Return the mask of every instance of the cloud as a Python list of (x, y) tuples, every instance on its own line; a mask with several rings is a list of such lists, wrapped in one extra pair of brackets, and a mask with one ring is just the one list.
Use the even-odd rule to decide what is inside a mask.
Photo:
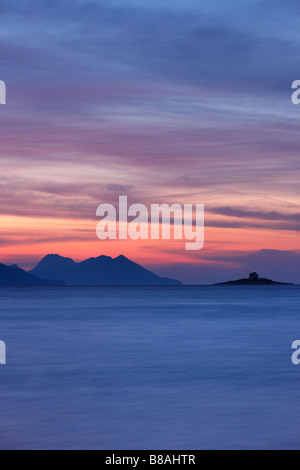
[[(274, 160), (294, 158), (299, 146), (297, 124), (292, 120), (295, 111), (290, 104), (289, 93), (290, 83), (296, 76), (297, 36), (283, 23), (279, 34), (277, 28), (277, 17), (272, 8), (267, 16), (261, 2), (244, 2), (230, 1), (226, 8), (220, 0), (213, 6), (204, 6), (192, 1), (155, 3), (150, 7), (146, 1), (51, 1), (40, 0), (31, 2), (1, 2), (3, 18), (1, 61), (8, 82), (9, 104), (6, 109), (6, 118), (0, 127), (1, 155), (28, 161), (59, 160), (97, 165), (108, 159), (142, 167), (155, 166), (159, 169), (177, 165), (193, 174), (195, 168), (200, 170), (209, 158), (216, 169), (222, 161), (234, 162), (252, 159), (254, 168), (263, 154), (267, 173), (274, 165)], [(283, 98), (277, 96), (279, 89)]]
[[(217, 86), (219, 91), (223, 89), (235, 91), (276, 90), (281, 88), (286, 79), (290, 80), (289, 73), (294, 71), (291, 59), (296, 51), (296, 40), (282, 20), (280, 34), (277, 29), (278, 16), (272, 7), (265, 16), (266, 7), (248, 2), (248, 16), (244, 13), (240, 2), (230, 0), (226, 8), (218, 0), (214, 9), (188, 1), (185, 8), (183, 2), (159, 4), (150, 9), (146, 2), (72, 1), (68, 0), (47, 2), (42, 0), (30, 2), (2, 2), (3, 16), (5, 23), (4, 34), (14, 30), (25, 39), (18, 48), (30, 53), (44, 49), (44, 58), (39, 57), (40, 71), (36, 69), (36, 74), (44, 70), (52, 80), (78, 82), (84, 77), (105, 79), (119, 82), (122, 73), (122, 82), (132, 80), (136, 83), (149, 77), (193, 85)], [(2, 59), (10, 60), (10, 55), (4, 49)], [(282, 67), (278, 68), (278, 55), (280, 55)], [(56, 77), (57, 70), (62, 73)], [(16, 47), (13, 39), (12, 46)]]
[[(285, 212), (256, 210), (251, 210), (243, 208), (229, 207), (218, 207), (212, 208), (212, 207), (208, 209), (210, 213), (221, 215), (230, 218), (231, 220), (222, 220), (221, 226), (235, 226), (262, 227), (280, 230), (291, 230), (300, 231), (300, 213), (288, 211)], [(232, 218), (237, 219), (243, 219), (242, 223), (237, 222), (232, 220)], [(209, 226), (218, 226), (211, 222)], [(263, 221), (263, 223), (257, 223), (257, 221)], [(217, 224), (221, 222), (218, 221)], [(237, 225), (230, 225), (235, 224)]]
[(107, 190), (118, 194), (119, 195), (127, 195), (133, 188), (134, 190), (134, 186), (130, 185), (113, 184), (110, 184), (106, 186), (106, 188)]

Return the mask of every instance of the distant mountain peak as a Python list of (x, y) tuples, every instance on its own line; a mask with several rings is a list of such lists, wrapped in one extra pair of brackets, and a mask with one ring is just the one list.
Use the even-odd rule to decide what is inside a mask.
[(69, 260), (75, 262), (70, 258), (62, 257), (61, 255), (55, 254), (49, 254), (45, 256), (42, 260), (42, 261), (45, 260)]
[(160, 285), (180, 285), (181, 283), (173, 279), (169, 279), (158, 276), (122, 255), (115, 258), (103, 255), (85, 260), (77, 263), (69, 258), (64, 258), (58, 255), (48, 255), (41, 260), (35, 268), (30, 271), (32, 273), (46, 279), (61, 279), (69, 286), (75, 285), (80, 286), (103, 286), (107, 285), (111, 286)]
[(117, 264), (117, 263), (122, 264), (123, 264), (123, 265), (127, 263), (135, 264), (137, 263), (135, 263), (123, 255), (121, 255), (113, 259), (113, 262)]
[(76, 263), (70, 258), (66, 258), (61, 256), (57, 254), (49, 254), (45, 256), (31, 272), (34, 274), (39, 275), (49, 268), (53, 266), (68, 267), (73, 267)]

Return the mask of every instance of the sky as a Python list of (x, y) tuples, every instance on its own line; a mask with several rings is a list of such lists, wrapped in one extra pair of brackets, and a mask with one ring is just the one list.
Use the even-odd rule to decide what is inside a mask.
[[(47, 253), (58, 253), (78, 261), (101, 255), (116, 256), (123, 254), (159, 274), (176, 278), (188, 284), (217, 282), (247, 275), (254, 268), (263, 276), (300, 284), (300, 203), (299, 189), (300, 171), (300, 108), (291, 103), (292, 81), (300, 79), (299, 64), (300, 41), (299, 24), (300, 3), (294, 0), (217, 0), (210, 2), (191, 0), (50, 0), (0, 0), (0, 77), (7, 85), (7, 104), (0, 107), (0, 262), (30, 269)], [(127, 195), (130, 203), (158, 203), (205, 204), (205, 247), (199, 252), (185, 252), (184, 243), (175, 241), (99, 241), (96, 236), (96, 208), (103, 203), (117, 204), (120, 195)]]

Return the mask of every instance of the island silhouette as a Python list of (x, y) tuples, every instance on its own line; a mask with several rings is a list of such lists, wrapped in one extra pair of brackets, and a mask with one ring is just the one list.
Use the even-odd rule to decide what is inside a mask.
[(16, 265), (10, 266), (6, 266), (0, 263), (0, 287), (36, 287), (87, 286), (180, 286), (181, 282), (174, 279), (164, 278), (157, 275), (130, 260), (122, 255), (116, 258), (105, 256), (100, 256), (96, 258), (91, 258), (78, 263), (69, 258), (66, 258), (56, 254), (50, 254), (45, 257), (31, 270), (27, 272)]
[(294, 285), (290, 283), (286, 283), (270, 280), (272, 279), (263, 278), (259, 277), (258, 272), (254, 271), (250, 273), (248, 278), (245, 278), (237, 280), (232, 280), (220, 283), (214, 284), (215, 285), (267, 285)]

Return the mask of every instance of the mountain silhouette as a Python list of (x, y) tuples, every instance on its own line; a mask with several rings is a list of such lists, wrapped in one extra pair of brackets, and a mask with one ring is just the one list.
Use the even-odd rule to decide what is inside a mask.
[(69, 258), (65, 258), (58, 255), (46, 255), (30, 273), (48, 280), (61, 279), (69, 286), (120, 286), (173, 285), (181, 285), (181, 282), (171, 279), (159, 277), (146, 269), (123, 256), (115, 258), (104, 256), (100, 256), (96, 258), (91, 258), (78, 263)]
[(38, 277), (23, 270), (16, 265), (12, 266), (7, 266), (0, 263), (0, 287), (56, 287), (65, 286), (64, 282), (56, 280), (50, 280), (42, 279)]

